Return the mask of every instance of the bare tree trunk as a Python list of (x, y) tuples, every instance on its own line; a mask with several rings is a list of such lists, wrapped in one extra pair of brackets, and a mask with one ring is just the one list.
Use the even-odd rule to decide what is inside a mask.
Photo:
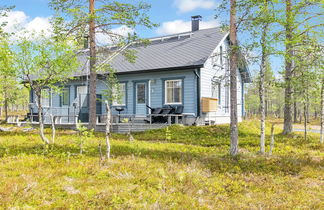
[(307, 105), (305, 101), (304, 104), (304, 139), (307, 140)]
[(5, 112), (5, 122), (7, 122), (8, 118), (8, 100), (5, 92), (4, 106)]
[(237, 54), (238, 49), (237, 40), (236, 7), (236, 0), (230, 0), (230, 41), (231, 45), (230, 54), (230, 136), (231, 142), (230, 151), (230, 155), (234, 156), (238, 154), (238, 128), (237, 105), (237, 72), (238, 52)]
[(286, 39), (285, 41), (286, 45), (285, 66), (285, 81), (286, 85), (285, 90), (285, 96), (284, 117), (284, 128), (283, 132), (284, 134), (288, 134), (292, 132), (292, 83), (291, 85), (292, 74), (293, 62), (292, 58), (294, 54), (293, 52), (293, 48), (291, 43), (292, 39), (293, 26), (292, 19), (292, 4), (291, 0), (286, 0), (286, 24), (285, 28), (286, 32)]
[(95, 11), (95, 0), (89, 0), (89, 12), (90, 16), (89, 25), (89, 30), (90, 50), (90, 68), (89, 89), (89, 128), (91, 129), (95, 128), (96, 124), (96, 82), (97, 76), (95, 68), (96, 62), (96, 42), (95, 37), (96, 33), (95, 32), (95, 17), (94, 19)]
[(52, 114), (50, 115), (51, 119), (52, 133), (52, 144), (56, 143), (55, 142), (56, 131), (55, 128), (55, 118)]
[(50, 143), (46, 136), (45, 137), (44, 130), (44, 124), (43, 113), (41, 101), (41, 94), (39, 94), (41, 93), (37, 94), (37, 99), (38, 113), (40, 132), (40, 136), (42, 140), (45, 144), (49, 144)]
[(105, 131), (106, 141), (106, 157), (108, 161), (110, 158), (110, 134), (111, 118), (111, 112), (108, 101), (105, 101), (106, 109), (106, 127)]
[(272, 154), (274, 147), (274, 124), (273, 122), (271, 129), (271, 133), (270, 146), (269, 155), (273, 155)]
[(323, 145), (324, 141), (324, 78), (322, 79), (321, 92), (321, 130), (320, 143), (322, 143)]
[(261, 60), (260, 75), (260, 85), (259, 89), (260, 105), (261, 118), (260, 133), (260, 152), (261, 154), (265, 154), (265, 120), (266, 116), (265, 109), (265, 74), (267, 58), (266, 38), (269, 24), (267, 23), (266, 23), (263, 28), (261, 40), (262, 56)]
[(298, 118), (297, 115), (298, 117), (297, 103), (298, 102), (294, 101), (294, 123), (297, 123), (298, 122)]
[[(269, 107), (269, 101), (267, 100), (265, 100), (265, 117), (268, 117)], [(265, 97), (266, 99), (266, 96)]]

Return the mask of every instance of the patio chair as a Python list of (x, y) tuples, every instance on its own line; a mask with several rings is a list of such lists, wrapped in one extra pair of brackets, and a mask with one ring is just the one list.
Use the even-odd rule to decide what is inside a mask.
[[(162, 108), (153, 108), (147, 105), (146, 104), (147, 108), (149, 108), (151, 111), (151, 116), (152, 114), (151, 118), (152, 122), (150, 123), (154, 123), (159, 122), (159, 117), (161, 116), (153, 116), (156, 115), (161, 114), (162, 110)], [(148, 122), (149, 122), (149, 120), (145, 120)]]

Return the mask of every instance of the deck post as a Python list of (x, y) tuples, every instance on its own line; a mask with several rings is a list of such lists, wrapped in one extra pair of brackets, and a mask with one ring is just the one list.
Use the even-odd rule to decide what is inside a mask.
[(175, 124), (178, 124), (178, 116), (175, 116)]
[(171, 125), (171, 115), (169, 115), (168, 118), (168, 124)]

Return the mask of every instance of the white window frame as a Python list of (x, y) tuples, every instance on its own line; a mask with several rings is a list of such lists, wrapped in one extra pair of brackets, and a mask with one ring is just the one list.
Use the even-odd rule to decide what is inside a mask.
[[(79, 107), (87, 107), (89, 106), (88, 101), (88, 86), (86, 85), (78, 85), (76, 88), (76, 94), (75, 98), (78, 100), (76, 101)], [(81, 102), (82, 98), (84, 101), (82, 101), (84, 103), (81, 103)], [(80, 97), (81, 94), (81, 99)], [(84, 106), (85, 105), (87, 106)]]
[[(41, 101), (42, 107), (50, 107), (51, 103), (51, 99), (50, 95), (51, 97), (51, 92), (49, 88), (45, 88), (40, 91), (42, 91), (41, 96)], [(43, 92), (44, 91), (48, 92), (46, 93), (47, 95), (45, 98)], [(43, 103), (46, 101), (48, 103)]]
[[(221, 89), (222, 91), (221, 86), (222, 88), (221, 83), (222, 82), (212, 82), (211, 90), (211, 94), (212, 98), (217, 98), (218, 101), (218, 105), (221, 105)], [(217, 89), (217, 97), (214, 96), (215, 90), (216, 89)], [(217, 88), (215, 88), (216, 86)]]
[[(112, 103), (112, 106), (126, 106), (126, 90), (127, 92), (126, 86), (126, 82), (121, 82), (119, 83), (120, 91), (122, 93), (119, 93), (123, 95), (121, 97), (125, 99), (120, 101), (124, 101), (125, 102), (120, 104), (119, 105), (118, 100), (114, 99)], [(114, 92), (117, 90), (113, 89), (112, 93), (113, 95), (117, 94)], [(124, 86), (124, 88), (121, 88), (121, 86)]]
[[(70, 88), (68, 87), (64, 87), (62, 90), (61, 97), (60, 95), (61, 99), (61, 104), (62, 108), (64, 106), (69, 106), (70, 104)], [(64, 103), (64, 93), (62, 92), (67, 91), (68, 95), (67, 101), (68, 99), (68, 104), (64, 104), (63, 101)]]
[[(183, 80), (181, 79), (172, 79), (168, 80), (165, 80), (164, 87), (164, 95), (165, 101), (164, 101), (166, 105), (178, 105), (183, 104), (183, 94), (182, 96), (183, 92)], [(168, 100), (168, 91), (167, 93), (168, 89), (167, 83), (170, 82), (180, 82), (180, 89), (179, 93), (181, 94), (179, 98), (180, 100), (180, 102), (170, 102), (166, 101)]]

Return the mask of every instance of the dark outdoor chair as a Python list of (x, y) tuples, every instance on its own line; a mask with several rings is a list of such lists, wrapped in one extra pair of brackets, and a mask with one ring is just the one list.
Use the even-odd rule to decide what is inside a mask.
[(23, 120), (25, 121), (29, 120), (32, 121), (33, 119), (33, 122), (39, 122), (39, 118), (38, 113), (27, 113), (27, 115), (25, 119)]
[(159, 118), (160, 120), (159, 116), (154, 116), (155, 115), (161, 114), (162, 110), (162, 108), (153, 108), (147, 105), (146, 104), (147, 108), (149, 108), (151, 110), (151, 114), (154, 115), (151, 117), (152, 123), (156, 123), (159, 122)]
[(162, 110), (161, 115), (164, 115), (159, 117), (159, 122), (162, 123), (167, 123), (168, 121), (168, 115), (170, 114), (174, 114), (175, 110), (175, 108), (169, 105), (167, 107), (163, 107)]
[[(184, 107), (185, 106), (177, 106), (175, 109), (174, 113), (173, 114), (177, 115), (181, 115), (183, 113)], [(172, 123), (175, 123), (175, 118), (177, 117), (172, 117)], [(182, 116), (178, 116), (178, 120), (182, 120)]]
[(175, 110), (174, 114), (179, 114), (179, 115), (183, 113), (184, 107), (185, 106), (177, 106)]

